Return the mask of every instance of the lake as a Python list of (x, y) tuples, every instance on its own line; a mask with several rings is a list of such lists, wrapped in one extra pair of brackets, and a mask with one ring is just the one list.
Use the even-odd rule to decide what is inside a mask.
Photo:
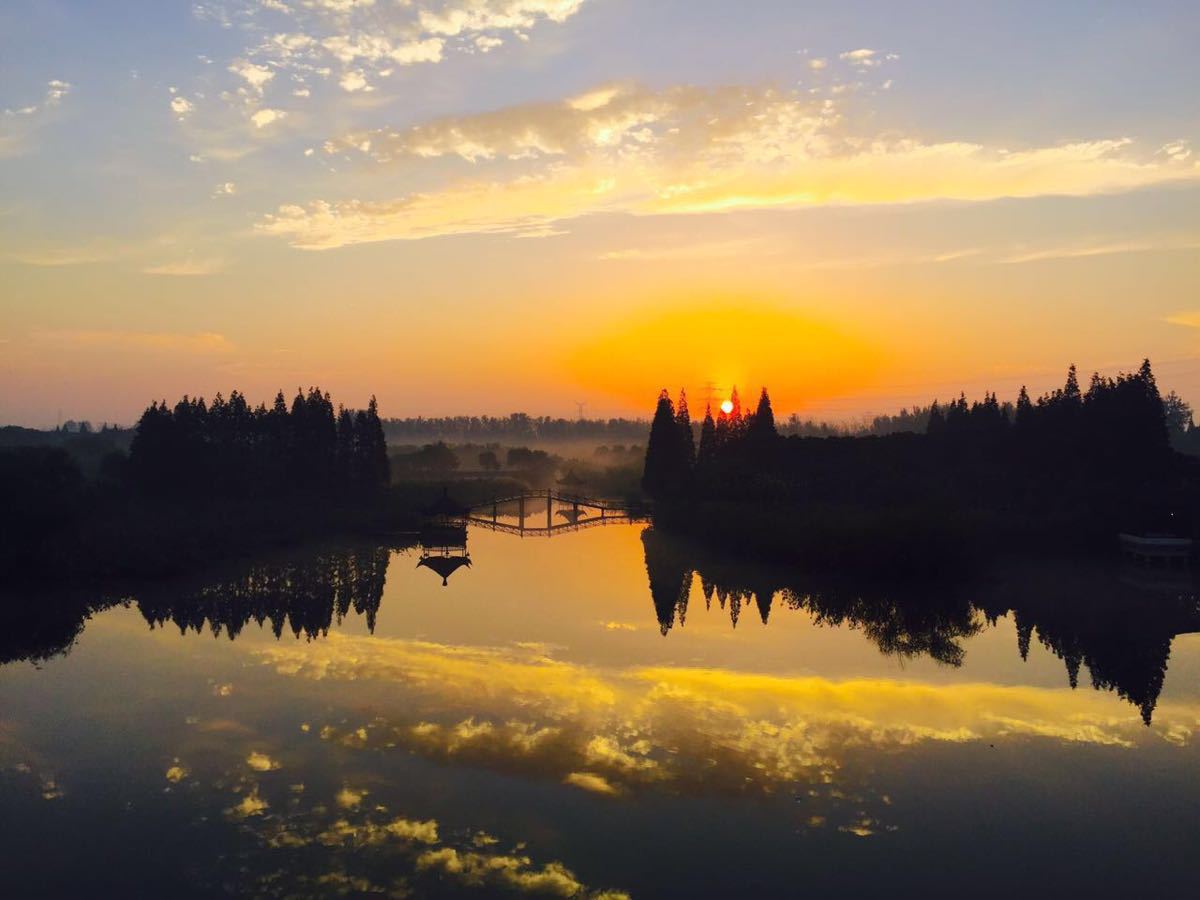
[(363, 545), (332, 546), (129, 591), (111, 607), (98, 602), (81, 628), (18, 611), (6, 617), (7, 662), (0, 671), (0, 855), (6, 896), (330, 896), (659, 898), (837, 896), (1196, 896), (1200, 888), (1200, 618), (1191, 584), (1134, 570), (1075, 563), (1010, 563), (968, 585), (921, 588), (823, 580), (721, 558), (633, 522), (543, 537), (470, 528), (468, 566), (460, 548), (430, 550)]

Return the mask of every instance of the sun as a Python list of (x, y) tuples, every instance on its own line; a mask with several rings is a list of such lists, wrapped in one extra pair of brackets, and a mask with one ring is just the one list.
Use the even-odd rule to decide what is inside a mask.
[(728, 415), (732, 413), (734, 407), (732, 401), (727, 399), (720, 404), (720, 408), (722, 412)]

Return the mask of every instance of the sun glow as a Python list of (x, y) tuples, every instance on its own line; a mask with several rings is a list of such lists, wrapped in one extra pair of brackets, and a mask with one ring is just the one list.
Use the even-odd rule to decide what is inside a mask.
[[(563, 360), (566, 375), (584, 390), (598, 391), (642, 407), (666, 385), (674, 395), (681, 386), (687, 389), (694, 403), (704, 397), (704, 384), (738, 385), (747, 396), (757, 396), (759, 385), (769, 385), (778, 409), (793, 410), (827, 398), (852, 394), (876, 383), (884, 360), (880, 349), (859, 331), (772, 305), (741, 303), (682, 305), (659, 315), (627, 321), (568, 351)], [(628, 364), (613, 366), (612, 360), (625, 360)], [(728, 415), (732, 405), (722, 404)]]
[(732, 413), (734, 407), (732, 401), (727, 399), (720, 404), (721, 411), (727, 415)]

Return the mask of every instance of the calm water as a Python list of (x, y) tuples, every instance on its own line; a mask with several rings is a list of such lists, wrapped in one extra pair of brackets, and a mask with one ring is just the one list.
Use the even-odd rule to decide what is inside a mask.
[[(337, 548), (140, 592), (90, 617), (67, 654), (0, 666), (0, 858), (4, 896), (342, 895), (619, 897), (972, 896), (1195, 896), (1200, 887), (1200, 634), (1200, 620), (1188, 586), (1147, 587), (1119, 571), (1016, 566), (966, 589), (914, 596), (881, 588), (822, 583), (707, 557), (637, 525), (614, 525), (545, 539), (471, 530), (470, 565), (450, 574), (447, 587), (413, 549)], [(9, 657), (54, 646), (60, 630), (8, 623)]]

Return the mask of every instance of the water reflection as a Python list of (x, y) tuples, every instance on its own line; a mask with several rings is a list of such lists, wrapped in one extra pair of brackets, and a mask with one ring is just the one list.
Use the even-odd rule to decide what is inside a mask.
[[(77, 643), (73, 654), (37, 673), (14, 665), (0, 682), (0, 822), (12, 861), (41, 860), (62, 823), (93, 823), (94, 868), (77, 861), (73, 875), (30, 863), (14, 894), (55, 877), (70, 896), (93, 871), (117, 872), (161, 828), (192, 862), (164, 853), (178, 871), (159, 875), (180, 896), (235, 892), (274, 896), (364, 895), (625, 897), (739, 895), (750, 868), (756, 896), (787, 896), (802, 879), (816, 880), (818, 895), (865, 895), (855, 876), (890, 865), (902, 896), (934, 866), (972, 858), (958, 823), (987, 808), (995, 841), (1006, 841), (1027, 863), (1041, 846), (1070, 846), (1039, 869), (1111, 849), (1096, 821), (1127, 821), (1137, 836), (1192, 783), (1200, 705), (1180, 677), (1162, 694), (1171, 637), (1198, 625), (1192, 585), (1131, 583), (1128, 572), (1066, 564), (1012, 563), (996, 581), (908, 588), (819, 579), (722, 555), (650, 529), (624, 527), (526, 542), (486, 531), (467, 532), (426, 532), (396, 546), (347, 545), (230, 567), (199, 580), (140, 586), (106, 601), (69, 606), (24, 601), (6, 606), (5, 657), (42, 660)], [(1168, 834), (1153, 846), (1168, 881), (1191, 851)], [(471, 571), (445, 574), (425, 561), (469, 559)], [(1195, 644), (1186, 643), (1173, 664), (1195, 671)], [(1085, 872), (1070, 883), (1088, 888), (1109, 883)], [(1080, 802), (1120, 806), (1108, 820)], [(1142, 883), (1132, 861), (1119, 886)], [(113, 881), (108, 894), (136, 893), (135, 885)], [(655, 846), (654, 866), (641, 864), (645, 846)], [(1176, 810), (1183, 827), (1193, 827), (1194, 813)], [(1099, 690), (1069, 690), (1089, 677)]]
[(297, 638), (302, 635), (310, 640), (328, 635), (331, 626), (342, 623), (351, 612), (364, 618), (368, 630), (373, 632), (384, 589), (390, 554), (388, 547), (374, 546), (322, 551), (305, 556), (249, 566), (234, 577), (224, 578), (182, 593), (176, 586), (156, 586), (138, 591), (132, 599), (150, 625), (157, 628), (171, 621), (181, 632), (210, 630), (215, 636), (223, 632), (233, 641), (251, 620), (280, 638), (286, 627)]
[[(669, 638), (673, 629), (686, 627), (691, 605), (703, 601), (705, 615), (727, 614), (732, 630), (749, 611), (768, 626), (775, 609), (803, 613), (814, 625), (858, 631), (886, 655), (904, 659), (928, 658), (952, 668), (964, 665), (964, 642), (1008, 616), (1015, 624), (1018, 654), (1027, 659), (1034, 638), (1064, 663), (1067, 684), (1076, 687), (1084, 670), (1096, 690), (1113, 692), (1136, 707), (1149, 725), (1164, 684), (1172, 641), (1178, 634), (1200, 631), (1200, 603), (1191, 582), (1152, 582), (1096, 567), (1062, 564), (1012, 565), (1005, 580), (964, 585), (889, 586), (814, 579), (789, 570), (722, 555), (648, 527), (641, 534), (650, 597), (660, 633)], [(332, 629), (352, 615), (361, 619), (373, 634), (392, 554), (411, 545), (361, 545), (321, 550), (243, 566), (203, 580), (152, 584), (110, 599), (8, 597), (2, 607), (6, 621), (0, 637), (0, 662), (45, 660), (69, 650), (90, 617), (115, 603), (135, 606), (153, 629), (172, 623), (181, 633), (206, 631), (235, 640), (251, 621), (280, 638), (286, 631), (310, 641), (329, 638)], [(435, 524), (417, 536), (418, 567), (433, 570), (447, 586), (452, 574), (473, 564), (467, 549), (467, 529), (460, 524)]]
[(461, 568), (470, 567), (472, 563), (467, 547), (468, 531), (466, 525), (455, 523), (430, 523), (419, 533), (420, 557), (417, 566), (431, 570), (442, 578), (442, 586), (447, 587), (451, 576)]
[(642, 534), (650, 592), (661, 634), (685, 626), (697, 576), (708, 613), (715, 599), (735, 629), (744, 610), (753, 607), (766, 625), (777, 597), (786, 609), (805, 611), (817, 625), (857, 629), (884, 653), (904, 659), (925, 656), (947, 666), (962, 666), (966, 654), (961, 642), (1010, 614), (1016, 625), (1019, 655), (1027, 660), (1033, 635), (1065, 664), (1069, 685), (1076, 688), (1081, 667), (1086, 668), (1096, 689), (1113, 691), (1136, 707), (1149, 725), (1163, 685), (1172, 641), (1178, 634), (1200, 631), (1200, 605), (1191, 579), (1155, 581), (1086, 566), (1065, 564), (1018, 568), (1003, 584), (892, 586), (825, 581), (717, 554), (648, 527)]

